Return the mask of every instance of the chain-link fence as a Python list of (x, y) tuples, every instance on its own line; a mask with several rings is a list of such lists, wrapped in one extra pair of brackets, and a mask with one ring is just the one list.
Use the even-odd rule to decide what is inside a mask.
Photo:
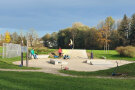
[(21, 56), (21, 50), (23, 52), (27, 52), (27, 47), (25, 46), (21, 47), (21, 45), (17, 44), (7, 43), (3, 43), (3, 58), (10, 58), (14, 57)]

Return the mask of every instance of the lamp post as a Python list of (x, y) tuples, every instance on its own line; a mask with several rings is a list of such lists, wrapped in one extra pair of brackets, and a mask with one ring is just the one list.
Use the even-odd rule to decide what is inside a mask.
[(23, 43), (23, 39), (21, 42), (21, 64), (23, 67), (23, 48), (22, 50)]

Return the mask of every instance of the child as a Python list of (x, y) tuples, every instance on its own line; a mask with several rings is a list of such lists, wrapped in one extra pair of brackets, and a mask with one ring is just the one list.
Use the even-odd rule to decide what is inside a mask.
[(62, 55), (62, 50), (63, 49), (59, 48), (58, 53), (59, 53), (59, 57), (63, 56)]
[(37, 59), (37, 55), (35, 53), (33, 47), (30, 52), (31, 52), (31, 55), (35, 58), (33, 59)]

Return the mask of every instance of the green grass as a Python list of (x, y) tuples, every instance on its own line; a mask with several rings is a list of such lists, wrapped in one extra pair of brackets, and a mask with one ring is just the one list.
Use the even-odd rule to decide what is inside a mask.
[[(111, 68), (111, 69), (97, 71), (91, 72), (86, 72), (72, 71), (68, 70), (64, 71), (66, 70), (62, 70), (59, 72), (72, 75), (83, 76), (109, 76), (109, 78), (112, 74), (115, 68)], [(120, 73), (127, 74), (128, 77), (135, 77), (135, 69), (134, 71), (135, 67), (135, 63), (130, 63), (132, 64), (122, 65), (124, 66), (119, 66), (119, 68), (117, 69), (115, 73)]]
[[(21, 65), (21, 61), (20, 60), (22, 59), (20, 57), (8, 58), (2, 58), (2, 56), (0, 56), (0, 68), (7, 69), (38, 69), (40, 68), (28, 67), (23, 67), (25, 66), (21, 67), (20, 67), (17, 65), (12, 64), (12, 62), (16, 61), (20, 61), (20, 63)], [(24, 55), (23, 61), (24, 60), (26, 60)]]
[(48, 74), (37, 72), (8, 72), (0, 71), (0, 86), (1, 90), (135, 90), (135, 80), (127, 79), (113, 79), (91, 78), (68, 77), (58, 76), (50, 74)]
[(56, 49), (45, 49), (47, 50), (40, 52), (42, 51), (36, 53), (40, 54), (38, 55), (43, 54), (49, 54), (56, 51)]
[[(119, 55), (116, 50), (109, 50), (109, 53), (105, 53), (104, 50), (93, 50), (94, 58), (102, 58), (102, 56), (104, 56), (108, 59), (115, 60), (131, 60), (131, 61), (135, 60), (135, 58), (128, 57), (124, 57)], [(87, 53), (91, 53), (91, 50), (87, 50)]]
[(1, 46), (0, 47), (0, 52), (1, 54), (3, 50)]
[[(16, 61), (20, 61), (20, 65), (21, 63), (20, 59), (21, 61), (21, 57), (5, 58), (3, 59), (1, 55), (0, 56), (0, 68), (5, 69), (30, 69), (35, 70), (40, 68), (28, 67), (23, 67), (25, 66), (21, 67), (20, 67), (17, 65), (12, 64), (12, 62)], [(2, 53), (2, 47), (0, 47), (0, 53)], [(25, 54), (24, 53), (24, 58), (22, 59), (26, 60), (25, 56), (27, 55)]]

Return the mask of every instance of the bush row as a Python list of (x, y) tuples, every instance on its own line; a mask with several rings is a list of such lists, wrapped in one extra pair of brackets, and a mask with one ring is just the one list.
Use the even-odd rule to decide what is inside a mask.
[(131, 46), (127, 46), (125, 47), (121, 46), (119, 47), (118, 48), (117, 46), (116, 51), (122, 56), (135, 57), (135, 47)]
[(44, 48), (34, 48), (36, 53), (39, 54), (48, 54), (55, 51), (54, 49), (50, 49), (46, 48), (42, 47)]

